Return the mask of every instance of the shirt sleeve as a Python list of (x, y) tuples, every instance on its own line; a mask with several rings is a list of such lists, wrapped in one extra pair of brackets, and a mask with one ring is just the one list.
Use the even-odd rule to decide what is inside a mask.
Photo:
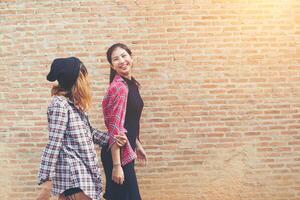
[(106, 125), (108, 129), (109, 139), (109, 144), (110, 146), (115, 143), (114, 137), (117, 135), (123, 134), (127, 132), (127, 131), (124, 127), (127, 98), (127, 89), (125, 85), (122, 86), (113, 88), (109, 91), (105, 101), (103, 105), (104, 116)]
[(109, 137), (108, 133), (100, 131), (90, 126), (90, 127), (92, 134), (93, 138), (93, 142), (96, 144), (98, 144), (102, 147), (108, 144)]
[(42, 154), (40, 167), (38, 177), (38, 184), (41, 184), (48, 180), (51, 180), (51, 177), (55, 170), (55, 166), (57, 161), (60, 149), (62, 145), (62, 140), (65, 132), (67, 128), (68, 120), (68, 112), (66, 108), (62, 105), (58, 103), (53, 104), (55, 105), (50, 105), (47, 112), (48, 120), (49, 140)]

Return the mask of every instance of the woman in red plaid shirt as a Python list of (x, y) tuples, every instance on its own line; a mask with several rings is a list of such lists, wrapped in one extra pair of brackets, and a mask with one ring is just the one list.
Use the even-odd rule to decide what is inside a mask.
[[(139, 92), (139, 84), (132, 76), (131, 71), (133, 64), (133, 60), (131, 51), (126, 45), (119, 43), (110, 46), (107, 52), (107, 59), (111, 66), (110, 85), (104, 98), (102, 104), (106, 127), (108, 128), (109, 138), (109, 144), (105, 147), (102, 148), (101, 157), (106, 177), (106, 186), (104, 198), (108, 200), (141, 200), (134, 167), (134, 161), (136, 158), (144, 163), (146, 162), (147, 158), (146, 154), (140, 142), (139, 137), (140, 119), (142, 110), (144, 104)], [(113, 139), (116, 136), (126, 134), (129, 142), (122, 147), (118, 146)]]
[[(101, 179), (96, 153), (94, 147), (94, 143), (98, 144), (101, 146), (106, 146), (108, 141), (108, 134), (97, 130), (91, 127), (86, 112), (91, 103), (91, 94), (88, 79), (88, 75), (87, 70), (83, 64), (78, 58), (72, 57), (68, 58), (60, 58), (53, 61), (50, 72), (46, 79), (52, 82), (57, 80), (59, 84), (52, 87), (52, 94), (53, 98), (48, 108), (47, 117), (48, 115), (49, 141), (44, 150), (42, 155), (40, 168), (38, 176), (38, 181), (42, 186), (42, 190), (37, 199), (40, 200), (48, 200), (50, 197), (50, 191), (52, 187), (52, 195), (59, 195), (59, 200), (100, 200), (102, 188)], [(126, 142), (126, 136), (112, 138), (118, 146), (123, 146)]]

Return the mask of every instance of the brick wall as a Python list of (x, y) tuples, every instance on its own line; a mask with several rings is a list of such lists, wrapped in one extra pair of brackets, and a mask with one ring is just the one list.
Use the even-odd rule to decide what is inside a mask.
[(52, 0), (31, 1), (27, 0), (0, 0), (0, 69), (0, 129), (1, 133), (0, 146), (0, 189), (1, 199), (27, 200), (34, 199), (39, 189), (36, 184), (36, 178), (41, 152), (47, 141), (46, 109), (49, 102), (51, 84), (44, 79), (54, 58), (74, 55), (80, 57), (87, 67), (91, 75), (94, 103), (90, 112), (92, 124), (99, 129), (104, 129), (100, 102), (107, 86), (109, 69), (105, 56), (106, 49), (115, 42), (123, 42), (130, 46), (134, 54), (135, 63), (134, 74), (142, 85), (141, 93), (146, 103), (142, 117), (141, 136), (150, 161), (145, 169), (137, 165), (137, 172), (142, 195), (144, 200), (240, 200), (300, 200), (300, 19), (300, 3), (296, 0), (131, 0), (104, 1), (100, 0), (68, 0), (64, 1)]

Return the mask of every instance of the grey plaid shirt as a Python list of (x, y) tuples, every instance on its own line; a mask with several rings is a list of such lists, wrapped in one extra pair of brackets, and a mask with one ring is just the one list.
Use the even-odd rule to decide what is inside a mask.
[(87, 115), (78, 110), (71, 101), (64, 97), (60, 96), (55, 96), (49, 106), (47, 114), (48, 116), (49, 141), (44, 150), (42, 155), (40, 168), (38, 176), (39, 185), (48, 180), (51, 180), (53, 185), (52, 192), (55, 196), (70, 188), (79, 187), (84, 191), (84, 193), (94, 200), (99, 200), (101, 197), (102, 186), (100, 173), (96, 153), (94, 147), (94, 143), (98, 144), (101, 146), (107, 145), (109, 137), (107, 133), (101, 132), (91, 127), (89, 123)]

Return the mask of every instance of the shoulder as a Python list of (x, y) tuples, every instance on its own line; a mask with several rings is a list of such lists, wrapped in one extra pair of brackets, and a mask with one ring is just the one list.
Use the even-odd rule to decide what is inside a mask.
[(114, 79), (114, 81), (109, 85), (107, 93), (110, 95), (118, 95), (127, 94), (128, 92), (128, 87), (125, 81), (123, 80), (118, 79)]
[(48, 110), (59, 109), (63, 111), (65, 110), (65, 111), (67, 110), (69, 106), (68, 99), (66, 97), (60, 96), (53, 96), (53, 97), (48, 107)]

